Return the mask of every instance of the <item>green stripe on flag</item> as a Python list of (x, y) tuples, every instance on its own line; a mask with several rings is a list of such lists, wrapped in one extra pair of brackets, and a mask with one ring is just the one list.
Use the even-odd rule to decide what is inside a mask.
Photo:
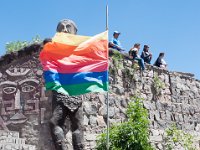
[(103, 83), (103, 85), (101, 84), (96, 83), (98, 82), (85, 83), (81, 84), (67, 85), (60, 85), (59, 83), (51, 82), (50, 82), (45, 84), (46, 85), (46, 89), (49, 90), (54, 90), (61, 93), (72, 96), (72, 95), (76, 95), (85, 94), (91, 92), (103, 92), (108, 91), (108, 82)]

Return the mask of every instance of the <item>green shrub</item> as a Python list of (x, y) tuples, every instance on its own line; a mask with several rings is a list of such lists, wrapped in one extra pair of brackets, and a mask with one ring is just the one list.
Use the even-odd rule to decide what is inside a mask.
[(165, 130), (166, 134), (165, 138), (164, 138), (165, 140), (166, 150), (171, 150), (176, 149), (174, 148), (178, 145), (180, 145), (186, 150), (195, 150), (194, 146), (193, 145), (193, 139), (194, 137), (188, 133), (186, 133), (183, 131), (178, 129), (176, 125), (174, 123), (173, 125)]
[(112, 60), (113, 60), (113, 64), (116, 68), (117, 69), (121, 69), (123, 66), (122, 62), (123, 56), (120, 52), (116, 51), (113, 51)]
[(38, 43), (42, 41), (40, 38), (41, 37), (37, 35), (36, 37), (32, 38), (32, 41), (30, 42), (24, 41), (20, 41), (10, 42), (6, 43), (6, 53), (10, 53), (16, 51), (17, 51), (25, 47), (34, 43), (38, 42)]
[[(149, 132), (148, 127), (149, 123), (148, 118), (148, 114), (147, 109), (143, 108), (143, 104), (140, 97), (134, 97), (133, 99), (134, 101), (129, 103), (128, 107), (126, 112), (128, 120), (122, 123), (117, 124), (112, 126), (109, 131), (110, 132), (109, 137), (110, 143), (109, 150), (153, 150), (153, 149), (149, 142)], [(99, 150), (106, 150), (106, 133), (102, 133), (98, 138), (97, 143), (97, 145), (96, 149)]]
[(153, 86), (155, 90), (157, 96), (160, 95), (161, 95), (162, 88), (163, 90), (165, 87), (165, 83), (161, 81), (157, 75), (155, 75), (153, 79)]

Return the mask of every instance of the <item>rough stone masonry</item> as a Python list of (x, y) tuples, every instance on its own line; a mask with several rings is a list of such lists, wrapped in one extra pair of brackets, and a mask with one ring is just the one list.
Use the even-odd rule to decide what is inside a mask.
[[(122, 122), (126, 117), (125, 113), (130, 97), (138, 93), (144, 100), (144, 107), (149, 110), (150, 130), (150, 139), (153, 145), (159, 150), (164, 150), (163, 139), (165, 129), (175, 122), (179, 128), (195, 136), (195, 141), (196, 149), (200, 149), (199, 139), (200, 141), (200, 81), (195, 79), (191, 74), (176, 72), (172, 72), (164, 70), (151, 66), (147, 66), (147, 70), (142, 73), (137, 69), (133, 69), (131, 61), (124, 59), (114, 62), (110, 57), (110, 74), (109, 111), (110, 123)], [(44, 83), (42, 76), (42, 71), (40, 63), (38, 59), (39, 51), (41, 48), (41, 44), (35, 44), (14, 53), (5, 55), (0, 58), (0, 130), (0, 149), (5, 150), (15, 149), (34, 150), (55, 150), (49, 130), (48, 121), (51, 115), (51, 94), (45, 92)], [(106, 98), (104, 94), (93, 93), (84, 95), (83, 109), (85, 150), (91, 150), (95, 149), (96, 141), (96, 137), (106, 129)], [(154, 87), (154, 76), (158, 76), (159, 80), (163, 82), (165, 86), (158, 93)], [(66, 137), (68, 149), (72, 149), (70, 132)]]

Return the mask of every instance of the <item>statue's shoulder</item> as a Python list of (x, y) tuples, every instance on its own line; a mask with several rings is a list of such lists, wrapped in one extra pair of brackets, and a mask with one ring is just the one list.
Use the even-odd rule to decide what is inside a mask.
[(52, 42), (52, 39), (50, 38), (45, 38), (43, 41), (43, 45), (47, 44), (48, 42)]

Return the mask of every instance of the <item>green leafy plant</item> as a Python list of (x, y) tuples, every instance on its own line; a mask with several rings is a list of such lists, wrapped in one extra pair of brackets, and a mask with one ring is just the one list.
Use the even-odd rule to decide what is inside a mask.
[(6, 53), (10, 53), (16, 51), (17, 51), (27, 46), (37, 42), (38, 43), (42, 41), (39, 35), (35, 36), (37, 37), (32, 38), (32, 41), (31, 42), (25, 41), (20, 41), (10, 42), (6, 43)]
[(186, 150), (195, 150), (195, 146), (194, 148), (193, 143), (194, 137), (192, 135), (181, 130), (180, 131), (174, 123), (173, 125), (165, 130), (166, 135), (164, 139), (165, 139), (166, 150), (171, 150), (176, 149), (174, 148), (178, 145), (180, 145)]
[(135, 70), (140, 69), (140, 67), (137, 60), (134, 60), (133, 65), (132, 63), (132, 68)]
[[(110, 143), (109, 150), (153, 150), (153, 149), (149, 141), (149, 135), (148, 124), (149, 126), (148, 114), (147, 110), (143, 107), (142, 99), (136, 96), (132, 98), (134, 101), (129, 103), (128, 107), (126, 112), (128, 120), (122, 123), (117, 124), (112, 126), (109, 131), (110, 133)], [(96, 149), (99, 150), (105, 150), (106, 148), (106, 133), (102, 133), (98, 138), (97, 143), (97, 145)]]
[(160, 79), (156, 74), (153, 79), (153, 86), (155, 90), (157, 96), (160, 95), (161, 95), (162, 88), (163, 90), (165, 87), (165, 83), (162, 81)]
[(134, 68), (126, 67), (123, 69), (123, 74), (125, 79), (130, 82), (135, 78), (134, 73), (135, 75), (135, 69)]
[(114, 66), (118, 69), (121, 69), (123, 65), (122, 61), (123, 57), (123, 56), (120, 52), (116, 51), (113, 51), (112, 59), (113, 61)]

